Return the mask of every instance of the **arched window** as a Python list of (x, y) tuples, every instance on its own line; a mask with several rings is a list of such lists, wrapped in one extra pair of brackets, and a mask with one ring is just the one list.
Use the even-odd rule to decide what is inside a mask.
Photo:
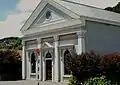
[(66, 49), (66, 51), (64, 53), (64, 75), (70, 75), (71, 73), (70, 66), (71, 60), (70, 62), (71, 56), (71, 55), (68, 49)]
[(52, 58), (52, 56), (50, 52), (48, 51), (45, 57), (46, 58)]
[(36, 71), (36, 57), (34, 51), (31, 55), (31, 73), (35, 73)]

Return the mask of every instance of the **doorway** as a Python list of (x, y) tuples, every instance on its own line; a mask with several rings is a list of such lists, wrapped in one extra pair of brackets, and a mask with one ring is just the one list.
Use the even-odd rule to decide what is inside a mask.
[(48, 51), (46, 54), (45, 58), (46, 66), (46, 80), (52, 80), (52, 56), (50, 52)]
[(46, 80), (52, 80), (52, 60), (46, 60)]

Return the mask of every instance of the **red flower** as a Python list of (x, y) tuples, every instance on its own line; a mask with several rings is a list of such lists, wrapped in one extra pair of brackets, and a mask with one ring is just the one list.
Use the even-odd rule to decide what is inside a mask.
[(37, 48), (36, 51), (38, 55), (40, 52), (40, 48)]

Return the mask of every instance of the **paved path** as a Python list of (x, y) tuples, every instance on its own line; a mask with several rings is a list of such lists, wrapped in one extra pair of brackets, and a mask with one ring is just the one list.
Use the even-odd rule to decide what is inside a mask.
[[(23, 80), (19, 81), (0, 81), (0, 85), (38, 85), (37, 81), (33, 80)], [(45, 82), (40, 82), (39, 85), (67, 85), (67, 84), (62, 82), (60, 83), (52, 82), (49, 81)]]

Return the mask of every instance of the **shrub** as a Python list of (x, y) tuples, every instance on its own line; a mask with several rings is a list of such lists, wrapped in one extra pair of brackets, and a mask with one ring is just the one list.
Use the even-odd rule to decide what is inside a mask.
[(75, 54), (73, 58), (72, 56), (72, 62), (70, 66), (71, 72), (72, 70), (72, 75), (76, 77), (79, 80), (77, 81), (83, 82), (91, 78), (97, 77), (98, 78), (103, 75), (107, 77), (105, 78), (112, 81), (110, 82), (114, 85), (116, 82), (119, 85), (120, 85), (120, 77), (119, 79), (120, 73), (120, 54), (118, 53), (106, 54), (108, 55), (100, 56), (99, 54), (92, 51), (88, 53), (83, 53), (80, 55)]
[(118, 53), (112, 53), (114, 54), (110, 54), (104, 55), (102, 61), (104, 68), (103, 67), (104, 74), (107, 78), (108, 79), (112, 80), (112, 83), (116, 83), (116, 82), (120, 85), (120, 78), (119, 80), (120, 72), (120, 54)]
[(91, 78), (84, 82), (84, 85), (118, 85), (116, 84), (111, 84), (111, 81), (106, 79), (105, 76), (101, 76), (103, 77), (99, 77)]
[(67, 85), (79, 85), (79, 81), (78, 80), (75, 76), (71, 76), (69, 79), (69, 84)]
[(17, 51), (9, 50), (1, 50), (0, 53), (0, 76), (1, 80), (16, 80), (21, 79), (21, 72), (22, 70), (21, 71), (22, 64), (20, 60), (18, 59), (20, 55), (19, 54)]
[(81, 55), (77, 55), (77, 54), (72, 58), (72, 62), (71, 69), (73, 76), (77, 77), (77, 79), (81, 82), (82, 82), (90, 78), (91, 77), (100, 76), (101, 70), (102, 72), (101, 67), (101, 60), (100, 62), (101, 58), (99, 54), (95, 54), (95, 53), (91, 51), (90, 53), (82, 53)]

